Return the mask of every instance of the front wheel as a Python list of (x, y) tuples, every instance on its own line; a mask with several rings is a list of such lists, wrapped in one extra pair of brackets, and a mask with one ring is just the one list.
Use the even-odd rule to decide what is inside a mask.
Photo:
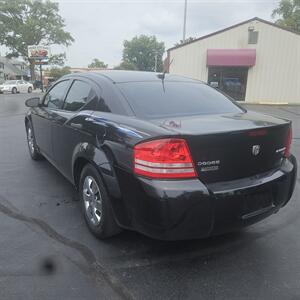
[(16, 94), (17, 92), (17, 91), (16, 87), (13, 87), (12, 90), (12, 94)]
[(114, 218), (112, 209), (109, 197), (107, 193), (101, 177), (97, 169), (91, 164), (87, 164), (83, 169), (81, 175), (79, 185), (80, 201), (81, 199), (82, 208), (85, 220), (89, 229), (97, 238), (102, 239), (110, 237), (120, 232), (121, 230), (117, 224)]
[(33, 160), (40, 160), (42, 157), (43, 156), (39, 153), (38, 148), (36, 144), (35, 138), (32, 127), (29, 123), (26, 126), (27, 138), (27, 142), (29, 150), (30, 155)]

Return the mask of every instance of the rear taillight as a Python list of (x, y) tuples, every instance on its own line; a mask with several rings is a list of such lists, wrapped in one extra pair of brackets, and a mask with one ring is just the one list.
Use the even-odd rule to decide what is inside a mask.
[(134, 172), (137, 174), (152, 178), (174, 179), (175, 178), (193, 178), (197, 176), (192, 159), (188, 146), (185, 140), (181, 139), (171, 139), (162, 139), (150, 141), (136, 145), (134, 148)]
[(292, 127), (289, 127), (288, 134), (286, 140), (284, 155), (287, 159), (290, 155), (290, 151), (292, 140)]

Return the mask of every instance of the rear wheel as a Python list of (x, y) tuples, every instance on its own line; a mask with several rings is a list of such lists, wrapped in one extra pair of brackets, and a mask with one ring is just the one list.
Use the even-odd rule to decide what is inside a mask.
[(28, 89), (28, 93), (31, 93), (32, 91), (32, 87), (29, 87)]
[(42, 156), (38, 150), (38, 148), (36, 144), (35, 138), (32, 127), (28, 122), (26, 126), (27, 138), (27, 142), (29, 150), (30, 155), (33, 160), (39, 160), (43, 157)]
[(79, 185), (79, 190), (83, 213), (84, 217), (89, 229), (97, 238), (102, 239), (110, 237), (122, 231), (115, 221), (113, 214), (111, 205), (109, 197), (100, 175), (96, 168), (92, 164), (87, 164), (83, 169), (81, 175)]
[(12, 89), (12, 94), (16, 94), (17, 93), (17, 89), (18, 88), (14, 87)]

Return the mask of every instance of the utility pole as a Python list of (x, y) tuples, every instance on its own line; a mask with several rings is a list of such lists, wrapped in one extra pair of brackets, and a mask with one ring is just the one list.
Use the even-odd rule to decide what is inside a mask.
[(185, 42), (186, 38), (186, 28), (187, 12), (187, 0), (185, 0), (184, 9), (184, 16), (183, 31), (183, 43)]
[(44, 92), (43, 85), (43, 78), (42, 74), (43, 76), (42, 71), (42, 61), (40, 61), (40, 73), (41, 87), (41, 91)]
[(155, 56), (155, 72), (157, 72), (157, 67), (158, 55), (156, 51)]

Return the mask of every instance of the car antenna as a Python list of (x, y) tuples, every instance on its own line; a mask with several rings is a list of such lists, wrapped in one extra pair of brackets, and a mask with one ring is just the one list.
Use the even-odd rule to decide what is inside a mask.
[(163, 80), (162, 81), (163, 90), (165, 93), (165, 87), (164, 83), (166, 72), (167, 74), (167, 69), (169, 70), (169, 68), (171, 65), (174, 59), (173, 58), (169, 64), (168, 63), (168, 68), (166, 68), (164, 69), (163, 73), (161, 73), (157, 75), (159, 79)]
[(164, 81), (166, 73), (167, 73), (167, 69), (169, 70), (169, 68), (173, 62), (174, 59), (173, 58), (169, 64), (168, 63), (168, 68), (165, 68), (164, 69), (163, 73), (160, 73), (157, 75), (159, 79), (162, 79), (160, 80)]

